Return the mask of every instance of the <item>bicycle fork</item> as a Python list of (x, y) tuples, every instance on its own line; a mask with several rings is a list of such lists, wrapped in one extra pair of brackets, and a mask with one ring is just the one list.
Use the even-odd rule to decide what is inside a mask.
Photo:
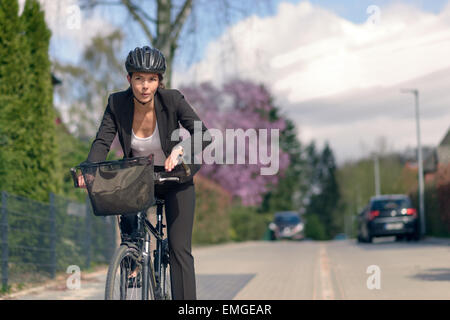
[(142, 299), (144, 300), (148, 300), (149, 286), (150, 282), (149, 280), (150, 272), (149, 268), (150, 262), (150, 255), (149, 257), (150, 249), (149, 251), (150, 243), (150, 235), (147, 233), (145, 233), (144, 240), (143, 261), (143, 270), (142, 277), (143, 275), (142, 288)]
[(155, 260), (156, 261), (155, 272), (158, 278), (159, 283), (161, 279), (161, 260), (162, 250), (161, 245), (163, 234), (162, 214), (163, 206), (158, 204), (157, 209), (157, 223), (156, 228), (161, 238), (157, 240), (156, 254), (157, 256)]
[(154, 253), (154, 271), (156, 283), (155, 294), (155, 299), (158, 300), (162, 298), (162, 287), (161, 289), (162, 281), (161, 272), (162, 250), (162, 245), (163, 229), (164, 225), (162, 223), (162, 219), (163, 205), (159, 204), (157, 206), (157, 220), (156, 229), (159, 236), (156, 241), (156, 249)]
[(156, 237), (156, 249), (154, 252), (154, 263), (152, 266), (150, 256), (150, 232), (145, 232), (143, 247), (143, 272), (142, 295), (143, 300), (148, 300), (149, 296), (149, 286), (152, 285), (154, 297), (155, 300), (160, 300), (162, 296), (161, 279), (162, 279), (161, 268), (163, 246), (162, 241), (164, 225), (162, 223), (162, 217), (163, 205), (159, 204), (157, 206), (157, 220), (156, 231), (151, 225), (147, 225)]

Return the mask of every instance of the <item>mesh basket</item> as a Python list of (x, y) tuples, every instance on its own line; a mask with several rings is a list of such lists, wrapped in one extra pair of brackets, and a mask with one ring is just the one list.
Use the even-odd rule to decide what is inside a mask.
[(152, 155), (148, 157), (142, 157), (128, 158), (120, 160), (91, 163), (86, 163), (79, 166), (84, 178), (95, 216), (121, 215), (135, 214), (141, 211), (146, 211), (155, 202), (154, 193), (154, 166)]

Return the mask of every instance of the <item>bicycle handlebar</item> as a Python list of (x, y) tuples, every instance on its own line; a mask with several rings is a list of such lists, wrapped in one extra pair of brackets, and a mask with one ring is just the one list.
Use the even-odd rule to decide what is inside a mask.
[(161, 178), (160, 173), (156, 172), (152, 175), (154, 176), (154, 181), (162, 182), (167, 181), (175, 181), (179, 182), (180, 180), (180, 178), (175, 176), (167, 177), (162, 177)]
[[(176, 176), (177, 172), (154, 172), (153, 174), (153, 178), (155, 182), (173, 181), (180, 182), (180, 177)], [(79, 188), (77, 172), (77, 169), (79, 166), (75, 167), (70, 168), (70, 172), (73, 180), (74, 182), (74, 186), (75, 188)], [(190, 176), (190, 169), (184, 161), (182, 158), (182, 166), (186, 175), (186, 176)]]

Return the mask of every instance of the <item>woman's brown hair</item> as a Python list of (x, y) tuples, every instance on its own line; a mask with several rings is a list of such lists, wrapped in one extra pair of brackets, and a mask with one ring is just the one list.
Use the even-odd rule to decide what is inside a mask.
[[(158, 87), (164, 89), (165, 89), (165, 84), (164, 86), (163, 79), (164, 79), (163, 75), (158, 73), (159, 85)], [(134, 73), (130, 72), (127, 74), (131, 77), (129, 78), (132, 78), (132, 74)]]
[(165, 84), (164, 86), (163, 79), (164, 79), (163, 75), (158, 73), (159, 83), (159, 88), (165, 89)]

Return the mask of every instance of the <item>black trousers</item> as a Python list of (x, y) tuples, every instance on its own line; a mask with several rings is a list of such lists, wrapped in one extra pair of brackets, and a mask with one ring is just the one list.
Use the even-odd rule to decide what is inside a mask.
[[(165, 208), (170, 255), (170, 262), (172, 297), (175, 300), (196, 300), (196, 285), (195, 278), (194, 259), (191, 253), (191, 245), (195, 206), (195, 188), (193, 180), (183, 183), (179, 183), (171, 181), (166, 182), (162, 185), (155, 185), (155, 196), (165, 200)], [(123, 222), (132, 229), (136, 222), (136, 216), (121, 217)], [(155, 171), (163, 171), (164, 167), (155, 166)]]

